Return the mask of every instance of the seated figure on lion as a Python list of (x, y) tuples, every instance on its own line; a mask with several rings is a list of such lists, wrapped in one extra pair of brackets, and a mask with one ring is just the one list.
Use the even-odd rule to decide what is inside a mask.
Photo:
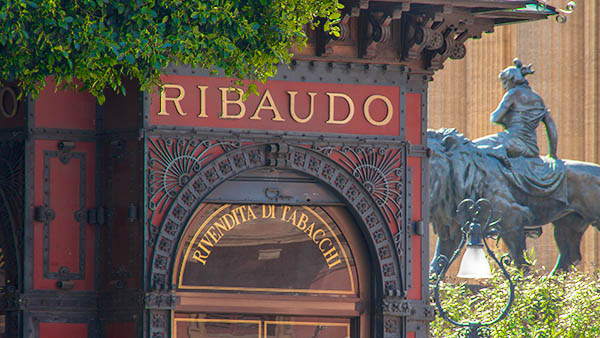
[[(539, 94), (532, 90), (526, 78), (528, 74), (533, 74), (532, 65), (524, 66), (519, 59), (514, 59), (514, 66), (509, 67), (500, 72), (499, 77), (506, 92), (498, 106), (490, 115), (491, 123), (500, 125), (505, 129), (496, 134), (486, 136), (473, 141), (475, 145), (489, 155), (498, 159), (504, 166), (502, 172), (518, 194), (528, 199), (536, 198), (544, 200), (551, 199), (560, 203), (567, 203), (567, 184), (564, 179), (565, 175), (564, 163), (557, 159), (557, 147), (558, 137), (556, 127), (550, 113)], [(544, 125), (548, 136), (549, 156), (540, 157), (536, 131), (541, 121)], [(523, 212), (532, 212), (524, 208)]]
[[(524, 67), (520, 60), (514, 59), (514, 65), (502, 71), (499, 77), (506, 92), (496, 110), (491, 113), (491, 122), (501, 125), (504, 131), (471, 141), (454, 130), (445, 129), (428, 132), (429, 147), (433, 150), (430, 160), (430, 212), (432, 224), (439, 238), (434, 259), (441, 254), (450, 257), (460, 241), (460, 228), (456, 223), (454, 212), (461, 200), (468, 198), (475, 200), (482, 198), (488, 199), (499, 213), (502, 230), (501, 236), (517, 266), (524, 266), (528, 264), (524, 257), (526, 235), (540, 235), (542, 225), (553, 222), (556, 241), (560, 252), (555, 269), (567, 269), (581, 260), (579, 245), (584, 231), (589, 225), (600, 226), (600, 208), (595, 201), (600, 200), (600, 166), (590, 163), (557, 159), (557, 129), (540, 95), (533, 91), (525, 77), (533, 72), (530, 65)], [(536, 130), (540, 123), (544, 124), (549, 141), (549, 156), (540, 156), (537, 141)]]

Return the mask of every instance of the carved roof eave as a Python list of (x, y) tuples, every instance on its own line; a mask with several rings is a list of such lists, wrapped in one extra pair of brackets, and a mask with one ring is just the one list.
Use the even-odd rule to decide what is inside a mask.
[(419, 4), (431, 6), (445, 6), (450, 5), (455, 7), (488, 9), (492, 10), (497, 9), (497, 10), (516, 9), (523, 8), (528, 5), (539, 5), (539, 9), (544, 8), (550, 11), (555, 11), (555, 8), (547, 4), (543, 4), (543, 1), (533, 0), (355, 0), (343, 1), (342, 2), (352, 7), (358, 7), (361, 9), (365, 9), (382, 4), (390, 5)]
[(462, 59), (466, 54), (465, 41), (471, 38), (480, 38), (483, 33), (492, 33), (495, 25), (500, 25), (545, 19), (558, 13), (554, 7), (541, 5), (538, 1), (464, 0), (443, 1), (437, 0), (381, 0), (377, 1), (359, 0), (342, 1), (346, 7), (342, 10), (342, 19), (340, 25), (340, 38), (334, 38), (324, 31), (309, 32), (309, 47), (302, 51), (295, 51), (297, 59), (362, 63), (393, 64), (405, 65), (419, 73), (432, 73), (442, 67), (446, 59)]
[(495, 25), (500, 25), (507, 24), (518, 23), (526, 21), (533, 21), (547, 19), (549, 15), (547, 14), (535, 12), (517, 11), (495, 10), (497, 11), (493, 11), (478, 13), (474, 16), (477, 18), (484, 19), (489, 19), (493, 20)]

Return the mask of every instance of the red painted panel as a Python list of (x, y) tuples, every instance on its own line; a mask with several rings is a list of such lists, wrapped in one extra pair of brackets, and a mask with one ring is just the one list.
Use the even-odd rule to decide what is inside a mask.
[(18, 100), (19, 90), (16, 86), (10, 85), (4, 86), (0, 85), (0, 129), (7, 128), (13, 128), (24, 127), (26, 122), (26, 105), (24, 99)]
[(39, 95), (35, 102), (35, 127), (57, 128), (68, 129), (95, 129), (95, 108), (96, 100), (93, 96), (86, 92), (81, 93), (77, 91), (69, 89), (55, 91), (55, 82), (51, 80), (47, 80), (47, 86)]
[(406, 130), (407, 140), (413, 144), (422, 144), (422, 101), (421, 94), (417, 93), (406, 93)]
[[(80, 169), (81, 159), (73, 158), (66, 164), (61, 163), (58, 158), (50, 158), (49, 175), (50, 208), (54, 210), (56, 217), (50, 224), (48, 262), (49, 272), (57, 272), (61, 266), (67, 266), (71, 272), (79, 272), (80, 232), (80, 224), (75, 219), (75, 213), (79, 208), (80, 184)], [(34, 207), (44, 206), (44, 151), (55, 151), (59, 141), (37, 140), (34, 146), (35, 159), (34, 170)], [(56, 280), (44, 278), (43, 272), (44, 226), (43, 222), (34, 222), (34, 289), (56, 289)], [(86, 154), (85, 162), (86, 174), (86, 204), (84, 208), (84, 212), (95, 205), (95, 144), (88, 142), (76, 142), (73, 152), (78, 153), (82, 152)], [(85, 223), (85, 280), (74, 280), (74, 289), (83, 290), (92, 290), (94, 286), (94, 227)]]
[(416, 338), (416, 333), (414, 332), (407, 332), (407, 333), (406, 337), (409, 338)]
[[(412, 144), (422, 144), (422, 96), (418, 93), (406, 93), (406, 121), (407, 127), (406, 132), (408, 141)], [(422, 244), (422, 236), (414, 235), (412, 239), (412, 263), (413, 287), (408, 290), (408, 299), (422, 299), (421, 289), (423, 281), (421, 277), (421, 266), (422, 258), (421, 254)], [(412, 185), (413, 189), (412, 193), (413, 197), (412, 205), (413, 209), (412, 219), (416, 221), (422, 219), (421, 206), (421, 171), (422, 167), (420, 158), (408, 157), (408, 164), (412, 169)]]
[[(165, 100), (165, 108), (167, 115), (157, 115), (161, 110), (161, 102), (158, 89), (151, 93), (150, 120), (153, 125), (168, 125), (227, 128), (296, 131), (330, 133), (388, 135), (398, 136), (399, 131), (399, 87), (321, 83), (309, 83), (285, 81), (269, 81), (265, 84), (258, 84), (259, 96), (250, 95), (244, 103), (233, 103), (226, 105), (228, 115), (240, 115), (239, 119), (229, 119), (219, 118), (223, 109), (221, 88), (238, 87), (233, 79), (169, 75), (163, 78), (164, 84), (181, 86), (184, 90), (180, 104), (181, 114), (177, 112), (176, 102)], [(344, 121), (349, 114), (350, 100), (354, 106), (354, 116), (345, 124), (325, 123), (329, 119), (330, 103), (330, 96), (333, 103), (333, 120)], [(304, 123), (296, 122), (309, 116), (310, 100), (309, 92), (314, 93), (314, 115)], [(179, 88), (167, 88), (166, 98), (177, 98), (183, 93)], [(288, 91), (298, 92), (294, 95), (296, 119), (292, 119), (291, 106), (291, 95)], [(380, 97), (385, 95), (391, 105), (391, 119), (387, 120), (388, 110), (385, 100)], [(232, 91), (225, 99), (232, 101), (240, 96)], [(369, 116), (372, 121), (384, 123), (381, 127), (368, 122)], [(203, 91), (197, 86), (206, 86), (205, 95), (201, 95)], [(201, 109), (203, 97), (205, 106), (204, 115)], [(370, 115), (365, 113), (365, 106), (369, 107)], [(246, 111), (242, 115), (242, 105)], [(275, 106), (279, 116), (274, 113)], [(267, 88), (271, 96), (266, 95)], [(258, 107), (262, 108), (255, 114)], [(241, 87), (246, 89), (246, 83)], [(343, 99), (342, 94), (348, 97)]]
[(87, 328), (87, 324), (77, 323), (39, 323), (39, 338), (88, 338)]
[(135, 322), (117, 322), (115, 323), (106, 323), (106, 338), (131, 338), (136, 337), (135, 330)]
[[(413, 287), (408, 290), (408, 299), (421, 299), (422, 297), (421, 291), (423, 282), (428, 282), (422, 280), (421, 271), (422, 255), (421, 257), (422, 241), (422, 236), (414, 234), (412, 240), (412, 265)], [(421, 172), (422, 166), (421, 164), (422, 158), (409, 157), (407, 163), (412, 169), (412, 197), (413, 195), (412, 208), (413, 212), (412, 219), (415, 221), (422, 220), (422, 216), (421, 203), (422, 199), (421, 182)]]

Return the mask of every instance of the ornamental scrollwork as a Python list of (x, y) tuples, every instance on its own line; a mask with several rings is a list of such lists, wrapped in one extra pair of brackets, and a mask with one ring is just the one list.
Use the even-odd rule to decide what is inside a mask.
[(169, 291), (152, 291), (154, 292), (149, 292), (144, 295), (144, 304), (146, 309), (161, 310), (169, 310), (174, 308), (176, 304), (176, 298), (175, 294)]
[(151, 236), (150, 240), (153, 244), (157, 234), (158, 226), (162, 220), (161, 216), (168, 208), (174, 199), (187, 183), (211, 160), (220, 155), (240, 147), (240, 143), (236, 141), (217, 141), (179, 138), (149, 138), (149, 146), (147, 168), (148, 168), (147, 187), (149, 195), (148, 206), (150, 211), (148, 220)]
[(9, 285), (0, 290), (0, 311), (4, 312), (9, 311), (15, 311), (19, 309), (21, 302), (21, 298), (19, 290), (13, 285)]
[(361, 184), (371, 196), (382, 212), (387, 222), (401, 229), (404, 210), (403, 192), (404, 188), (404, 153), (402, 148), (373, 147), (357, 145), (358, 146), (328, 146), (316, 148), (318, 151), (335, 160), (351, 173)]
[(403, 299), (400, 297), (384, 297), (381, 304), (381, 308), (384, 315), (403, 317), (414, 315), (416, 311), (407, 300)]

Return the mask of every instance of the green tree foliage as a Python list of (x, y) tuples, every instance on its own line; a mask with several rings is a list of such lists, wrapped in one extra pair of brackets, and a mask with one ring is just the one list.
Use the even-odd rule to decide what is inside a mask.
[[(599, 273), (589, 274), (575, 271), (554, 276), (548, 276), (544, 273), (526, 275), (517, 271), (510, 271), (515, 275), (516, 293), (514, 303), (508, 316), (491, 328), (491, 338), (593, 338), (600, 337), (600, 277)], [(508, 298), (508, 283), (496, 272), (493, 278), (487, 282), (484, 288), (477, 291), (462, 284), (443, 284), (440, 290), (440, 297), (444, 307), (455, 321), (488, 321), (500, 314)], [(431, 337), (436, 338), (447, 338), (460, 337), (458, 330), (437, 316), (431, 327)]]
[(337, 0), (3, 0), (0, 5), (0, 78), (8, 81), (17, 80), (24, 91), (36, 95), (45, 85), (45, 80), (52, 75), (59, 84), (72, 84), (88, 91), (102, 102), (104, 88), (125, 91), (121, 81), (124, 76), (138, 80), (144, 89), (159, 83), (161, 73), (172, 61), (204, 68), (222, 71), (226, 76), (263, 81), (274, 74), (278, 63), (287, 63), (290, 59), (290, 48), (295, 44), (301, 47), (306, 44), (305, 25), (313, 23), (316, 18), (321, 18), (325, 29), (337, 34), (335, 25), (340, 16), (338, 11), (341, 7)]

